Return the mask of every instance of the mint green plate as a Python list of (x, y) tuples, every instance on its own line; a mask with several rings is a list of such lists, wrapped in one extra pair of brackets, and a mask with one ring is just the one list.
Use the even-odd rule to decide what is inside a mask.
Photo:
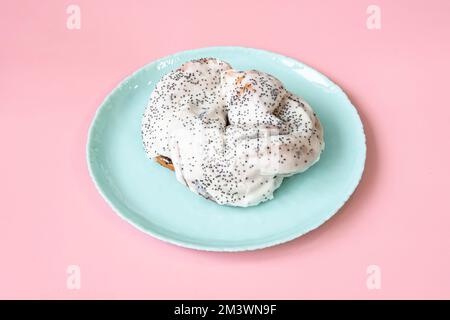
[[(293, 59), (267, 51), (238, 47), (213, 47), (183, 52), (152, 62), (131, 75), (112, 91), (97, 111), (89, 132), (87, 147), (87, 160), (90, 173), (99, 191), (116, 213), (139, 229), (159, 239), (190, 248), (217, 251), (240, 251), (264, 248), (294, 239), (321, 225), (337, 212), (348, 199), (357, 186), (363, 173), (366, 151), (365, 138), (362, 123), (355, 109), (343, 91), (326, 77), (315, 70)], [(173, 172), (160, 166), (146, 157), (140, 135), (141, 118), (151, 92), (161, 77), (184, 62), (201, 57), (214, 57), (230, 62), (235, 69), (256, 69), (272, 74), (281, 80), (289, 90), (305, 98), (318, 114), (325, 131), (325, 150), (319, 162), (305, 172), (286, 179), (276, 192), (274, 199), (254, 207), (238, 208), (218, 205), (193, 193), (177, 181)]]

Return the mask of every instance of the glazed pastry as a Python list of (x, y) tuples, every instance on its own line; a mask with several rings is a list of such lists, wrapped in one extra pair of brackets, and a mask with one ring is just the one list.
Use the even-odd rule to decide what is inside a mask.
[(287, 91), (279, 80), (268, 74), (256, 70), (244, 71), (236, 71), (226, 62), (211, 57), (188, 62), (164, 76), (157, 84), (152, 93), (142, 121), (142, 136), (145, 150), (149, 158), (156, 159), (158, 163), (174, 171), (178, 180), (194, 192), (219, 204), (244, 207), (254, 205), (273, 198), (273, 192), (281, 185), (283, 178), (306, 170), (318, 160), (324, 147), (323, 130), (319, 120), (309, 105), (301, 98)]

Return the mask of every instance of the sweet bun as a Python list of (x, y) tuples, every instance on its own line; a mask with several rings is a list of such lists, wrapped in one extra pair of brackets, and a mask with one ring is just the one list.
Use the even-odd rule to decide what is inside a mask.
[(323, 130), (319, 119), (306, 101), (285, 89), (281, 82), (269, 74), (255, 70), (239, 71), (233, 69), (229, 63), (213, 58), (204, 58), (185, 63), (179, 68), (170, 72), (159, 81), (152, 93), (142, 121), (142, 135), (144, 147), (148, 157), (154, 159), (163, 166), (175, 171), (177, 179), (195, 193), (220, 204), (243, 207), (257, 204), (273, 198), (273, 192), (281, 185), (283, 178), (306, 170), (318, 160), (324, 147)]

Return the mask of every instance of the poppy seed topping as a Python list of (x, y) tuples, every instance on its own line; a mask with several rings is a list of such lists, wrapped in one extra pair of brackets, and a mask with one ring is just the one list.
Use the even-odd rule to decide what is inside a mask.
[(194, 192), (219, 204), (244, 207), (254, 205), (273, 198), (273, 193), (281, 184), (284, 178), (304, 171), (318, 161), (324, 148), (323, 129), (317, 116), (307, 102), (285, 89), (282, 83), (273, 76), (256, 70), (240, 71), (235, 70), (226, 62), (212, 58), (203, 58), (184, 63), (181, 67), (166, 74), (157, 84), (151, 95), (143, 116), (141, 130), (144, 148), (149, 158), (157, 159), (159, 163), (174, 170), (178, 180)]

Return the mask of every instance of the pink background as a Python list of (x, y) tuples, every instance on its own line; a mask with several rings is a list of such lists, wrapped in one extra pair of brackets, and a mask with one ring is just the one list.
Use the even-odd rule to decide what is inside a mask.
[[(111, 1), (89, 0), (5, 1), (0, 2), (0, 144), (3, 151), (0, 157), (0, 298), (371, 298), (450, 298), (450, 178), (450, 111), (449, 107), (450, 41), (450, 1), (241, 1)], [(294, 57), (322, 71), (346, 90), (362, 115), (368, 140), (366, 170), (360, 186), (349, 202), (336, 217), (314, 232), (287, 244), (260, 251), (228, 254), (193, 251), (164, 243), (138, 231), (114, 214), (97, 192), (89, 177), (85, 157), (87, 131), (95, 111), (107, 94), (128, 74), (153, 60), (178, 51), (215, 45), (240, 45), (270, 50)], [(366, 285), (366, 267), (373, 264), (381, 266), (381, 290), (369, 290)], [(66, 286), (66, 267), (73, 264), (81, 267), (81, 290), (69, 290)], [(382, 30), (368, 30), (366, 8), (373, 3), (381, 7)], [(68, 30), (66, 8), (71, 2), (81, 7), (81, 30)]]

